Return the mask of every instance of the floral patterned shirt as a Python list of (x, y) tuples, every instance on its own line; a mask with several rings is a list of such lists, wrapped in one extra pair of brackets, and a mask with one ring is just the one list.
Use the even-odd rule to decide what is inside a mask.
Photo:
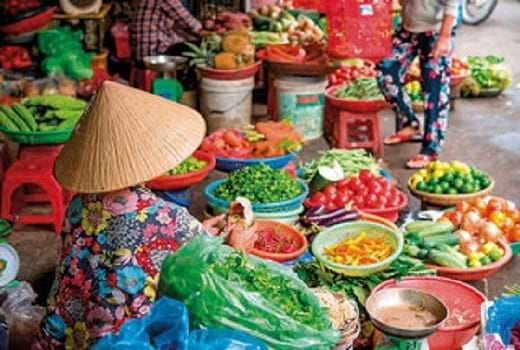
[(203, 226), (184, 209), (163, 200), (144, 187), (134, 187), (109, 194), (79, 195), (73, 199), (67, 211), (64, 226), (63, 247), (54, 285), (50, 296), (48, 313), (42, 321), (40, 331), (33, 345), (33, 349), (86, 349), (97, 340), (107, 334), (118, 331), (119, 327), (128, 319), (146, 315), (155, 299), (158, 276), (162, 262), (166, 257), (194, 236), (205, 232)]

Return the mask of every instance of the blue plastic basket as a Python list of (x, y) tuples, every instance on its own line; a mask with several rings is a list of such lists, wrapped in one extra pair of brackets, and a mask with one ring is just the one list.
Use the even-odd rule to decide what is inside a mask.
[[(307, 185), (301, 180), (297, 180), (302, 190), (301, 194), (294, 198), (286, 201), (265, 204), (257, 203), (252, 203), (253, 211), (257, 213), (268, 213), (289, 211), (298, 209), (308, 195), (309, 191)], [(219, 185), (228, 180), (217, 180), (211, 183), (205, 188), (204, 193), (208, 201), (208, 205), (214, 208), (228, 208), (230, 203), (228, 201), (218, 198), (214, 194), (214, 192)]]
[(298, 153), (289, 153), (282, 156), (266, 158), (242, 159), (234, 158), (220, 157), (216, 156), (216, 168), (224, 172), (231, 172), (242, 168), (246, 166), (250, 166), (259, 164), (264, 163), (275, 169), (279, 169), (284, 167), (297, 156)]

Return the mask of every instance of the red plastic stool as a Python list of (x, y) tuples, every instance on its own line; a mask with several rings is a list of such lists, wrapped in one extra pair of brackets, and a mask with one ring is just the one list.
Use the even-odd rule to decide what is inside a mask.
[[(14, 162), (12, 166), (6, 172), (2, 188), (2, 205), (1, 212), (3, 218), (23, 224), (53, 224), (56, 233), (61, 233), (66, 207), (71, 199), (72, 194), (62, 189), (53, 176), (53, 167), (60, 148), (52, 147), (34, 147), (22, 150), (20, 159)], [(51, 206), (51, 211), (49, 214), (29, 213), (21, 213), (23, 208), (28, 204), (41, 203), (45, 203), (49, 202)], [(34, 190), (35, 186), (39, 190)], [(16, 191), (19, 189), (23, 191)]]
[[(354, 113), (341, 110), (334, 110), (327, 110), (337, 112), (334, 117), (331, 141), (332, 145), (337, 148), (344, 148), (348, 149), (359, 148), (370, 149), (377, 156), (382, 157), (384, 153), (384, 149), (382, 137), (382, 131), (380, 123), (380, 117), (378, 113)], [(330, 116), (326, 123), (331, 123)]]

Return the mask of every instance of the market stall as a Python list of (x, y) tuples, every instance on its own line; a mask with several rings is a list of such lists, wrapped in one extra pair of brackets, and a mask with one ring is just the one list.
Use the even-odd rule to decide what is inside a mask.
[[(518, 344), (518, 317), (506, 309), (518, 303), (519, 287), (512, 286), (503, 298), (493, 301), (467, 281), (486, 281), (520, 255), (520, 212), (511, 199), (496, 195), (497, 174), (459, 161), (435, 161), (403, 182), (384, 165), (382, 113), (390, 108), (377, 84), (378, 60), (389, 54), (392, 29), (392, 2), (364, 0), (360, 2), (326, 1), (263, 2), (247, 10), (239, 1), (193, 2), (188, 6), (202, 23), (199, 41), (185, 43), (182, 52), (157, 54), (137, 59), (130, 52), (130, 20), (120, 4), (93, 1), (85, 14), (64, 0), (60, 7), (35, 2), (7, 2), (0, 7), (8, 15), (0, 18), (0, 129), (5, 160), (1, 162), (2, 197), (0, 229), (0, 310), (6, 313), (10, 338), (30, 343), (47, 306), (41, 294), (36, 307), (34, 290), (50, 293), (48, 282), (32, 286), (15, 278), (26, 256), (2, 240), (10, 234), (29, 231), (35, 225), (62, 233), (67, 208), (76, 194), (64, 189), (55, 177), (55, 160), (95, 107), (108, 109), (96, 114), (97, 121), (117, 115), (132, 117), (133, 150), (147, 146), (151, 138), (166, 137), (166, 127), (151, 134), (139, 118), (156, 118), (166, 124), (168, 108), (178, 108), (196, 118), (206, 121), (206, 135), (195, 151), (181, 161), (172, 149), (172, 167), (140, 181), (157, 203), (171, 203), (188, 210), (205, 209), (199, 219), (208, 233), (167, 245), (152, 240), (144, 249), (118, 249), (110, 256), (115, 266), (130, 262), (140, 265), (144, 255), (154, 261), (154, 274), (146, 279), (134, 270), (100, 276), (99, 292), (116, 308), (117, 332), (104, 331), (100, 325), (114, 318), (100, 310), (84, 318), (98, 333), (90, 339), (80, 325), (62, 334), (72, 348), (81, 341), (98, 350), (126, 346), (145, 349), (421, 349), (477, 349), (494, 350), (494, 344)], [(112, 230), (125, 233), (122, 238), (106, 239), (106, 205), (121, 215), (127, 210), (122, 197), (100, 202), (78, 212), (77, 223), (86, 223), (86, 239), (98, 247), (117, 240), (133, 243), (156, 233), (168, 235), (177, 221), (165, 216), (163, 204), (154, 204), (144, 194), (124, 216), (141, 224), (152, 216), (165, 227), (149, 225), (140, 233), (130, 224), (116, 223)], [(452, 98), (497, 96), (511, 84), (511, 74), (500, 56), (453, 57), (451, 68)], [(424, 108), (420, 65), (416, 62), (407, 70), (405, 87), (418, 113)], [(319, 139), (329, 142), (311, 159), (307, 148)], [(260, 119), (254, 117), (254, 104), (260, 100), (268, 109)], [(108, 118), (103, 128), (105, 137), (116, 128)], [(194, 142), (187, 126), (179, 139)], [(132, 313), (140, 316), (123, 323), (123, 316)], [(105, 138), (107, 152), (118, 148)], [(4, 349), (2, 328), (0, 321), (0, 349)], [(153, 306), (143, 305), (144, 297), (154, 301)], [(27, 318), (16, 317), (21, 307)], [(125, 298), (139, 296), (130, 305)], [(176, 126), (185, 122), (177, 115)], [(104, 158), (96, 157), (98, 168)], [(23, 298), (22, 306), (12, 302)], [(42, 202), (52, 209), (43, 211)]]

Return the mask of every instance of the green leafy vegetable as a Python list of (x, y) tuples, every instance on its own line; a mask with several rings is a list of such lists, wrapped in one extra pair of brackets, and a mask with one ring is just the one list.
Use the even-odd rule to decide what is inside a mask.
[(169, 175), (180, 175), (196, 171), (204, 168), (207, 166), (207, 162), (198, 159), (192, 156), (190, 156), (185, 160), (173, 169), (170, 170), (166, 173)]
[(299, 195), (302, 191), (299, 183), (286, 172), (282, 170), (274, 169), (262, 163), (258, 165), (243, 168), (232, 173), (227, 180), (216, 188), (215, 193), (217, 197), (228, 201), (232, 201), (239, 197), (245, 197), (254, 203), (271, 203), (289, 200)]
[(358, 301), (359, 305), (363, 306), (366, 299), (377, 285), (386, 280), (394, 278), (398, 279), (410, 275), (422, 275), (435, 274), (434, 270), (427, 269), (423, 263), (419, 260), (402, 254), (399, 258), (392, 263), (389, 268), (381, 272), (365, 277), (350, 277), (335, 273), (329, 270), (320, 263), (316, 261), (300, 264), (295, 267), (295, 271), (302, 280), (311, 288), (320, 287), (325, 287), (337, 292), (342, 292), (346, 295)]

